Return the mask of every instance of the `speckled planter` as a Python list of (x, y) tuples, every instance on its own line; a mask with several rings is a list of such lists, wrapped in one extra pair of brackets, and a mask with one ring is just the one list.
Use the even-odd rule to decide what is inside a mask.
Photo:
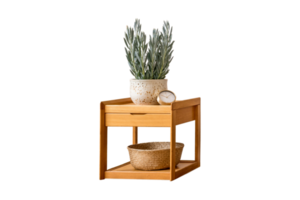
[(137, 105), (156, 105), (158, 104), (157, 99), (157, 97), (162, 90), (167, 90), (167, 79), (147, 79), (139, 80), (134, 79), (130, 80), (130, 95), (133, 102)]

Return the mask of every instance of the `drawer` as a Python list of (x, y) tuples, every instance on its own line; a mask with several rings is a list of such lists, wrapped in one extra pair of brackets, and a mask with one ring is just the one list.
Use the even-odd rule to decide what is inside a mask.
[(128, 126), (149, 127), (170, 127), (171, 123), (171, 114), (151, 114), (147, 113), (147, 114), (138, 113), (134, 114), (126, 113), (108, 113), (106, 114), (105, 115), (105, 125), (108, 126)]

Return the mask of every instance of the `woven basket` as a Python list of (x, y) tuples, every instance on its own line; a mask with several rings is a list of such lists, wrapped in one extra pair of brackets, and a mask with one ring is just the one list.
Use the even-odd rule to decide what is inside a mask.
[[(127, 147), (129, 152), (131, 164), (135, 169), (142, 170), (156, 170), (170, 168), (170, 142), (151, 142), (149, 143), (143, 143), (131, 145)], [(176, 155), (176, 162), (175, 160), (176, 165), (179, 163), (181, 156), (183, 150), (184, 144), (180, 143), (176, 143), (176, 151), (175, 149)]]

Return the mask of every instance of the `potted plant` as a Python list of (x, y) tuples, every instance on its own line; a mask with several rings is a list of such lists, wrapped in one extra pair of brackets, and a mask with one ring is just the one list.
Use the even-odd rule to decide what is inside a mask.
[(167, 80), (165, 78), (169, 71), (169, 66), (172, 60), (173, 47), (174, 41), (172, 41), (172, 29), (168, 21), (164, 22), (161, 33), (157, 28), (153, 30), (152, 36), (150, 35), (149, 43), (146, 43), (146, 37), (145, 33), (141, 31), (141, 27), (140, 20), (136, 19), (134, 24), (134, 28), (126, 27), (125, 38), (124, 37), (126, 55), (130, 69), (131, 74), (135, 77), (135, 79), (130, 80), (130, 95), (133, 102), (138, 105), (153, 105), (158, 104), (157, 97), (160, 91), (167, 89)]

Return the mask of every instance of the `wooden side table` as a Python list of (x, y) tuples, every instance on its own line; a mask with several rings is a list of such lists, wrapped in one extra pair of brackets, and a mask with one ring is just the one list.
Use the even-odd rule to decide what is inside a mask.
[[(201, 99), (197, 98), (175, 102), (171, 105), (134, 105), (130, 97), (129, 98), (100, 102), (100, 160), (99, 179), (101, 180), (106, 178), (127, 179), (146, 179), (173, 180), (199, 167), (200, 167), (200, 154), (201, 128), (200, 124), (201, 120)], [(136, 170), (131, 166), (130, 162), (125, 163), (116, 167), (107, 170), (107, 126), (116, 127), (133, 127), (133, 144), (138, 143), (138, 127), (170, 127), (170, 169), (151, 171)], [(176, 125), (181, 124), (195, 120), (195, 160), (181, 160), (179, 164), (175, 167), (175, 154), (176, 132)]]

